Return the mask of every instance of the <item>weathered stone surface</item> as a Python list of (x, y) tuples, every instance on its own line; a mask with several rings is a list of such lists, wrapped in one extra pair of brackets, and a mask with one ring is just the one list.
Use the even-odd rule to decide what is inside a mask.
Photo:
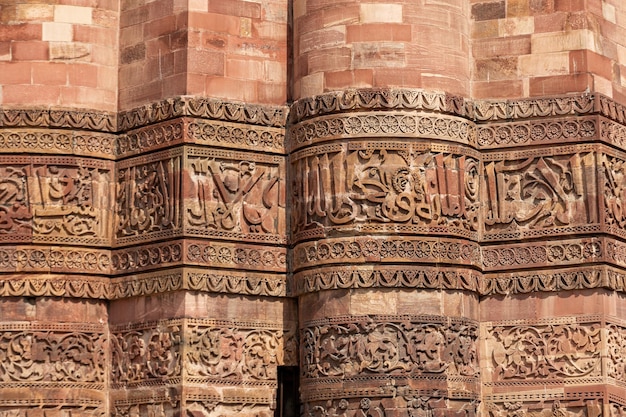
[[(461, 417), (616, 417), (626, 414), (626, 244), (626, 10), (617, 0), (451, 0), (447, 1), (209, 0), (57, 0), (46, 3), (0, 1), (0, 417), (152, 416)], [(299, 379), (299, 402), (285, 393)]]

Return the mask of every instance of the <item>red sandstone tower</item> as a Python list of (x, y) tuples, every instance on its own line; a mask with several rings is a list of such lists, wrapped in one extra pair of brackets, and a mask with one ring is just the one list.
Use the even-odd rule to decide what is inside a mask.
[(626, 6), (617, 0), (0, 0), (0, 417), (206, 417), (210, 416), (343, 417), (622, 417), (626, 409)]

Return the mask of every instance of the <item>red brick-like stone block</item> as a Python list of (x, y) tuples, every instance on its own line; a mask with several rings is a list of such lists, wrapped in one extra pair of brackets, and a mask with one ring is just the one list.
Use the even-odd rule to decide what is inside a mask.
[(208, 12), (231, 16), (235, 16), (253, 18), (261, 18), (261, 5), (257, 3), (238, 0), (222, 0), (218, 1), (208, 1)]
[(472, 18), (478, 21), (496, 19), (503, 19), (506, 15), (506, 5), (505, 1), (492, 1), (473, 4), (471, 12), (472, 14)]
[(531, 78), (529, 83), (530, 89), (530, 96), (541, 96), (561, 94), (581, 93), (587, 91), (593, 91), (593, 79), (591, 75), (587, 73), (579, 74), (557, 76), (535, 77)]
[(374, 85), (374, 73), (372, 69), (358, 69), (352, 70), (330, 72), (325, 73), (325, 85), (327, 89), (333, 90), (338, 89), (359, 87), (366, 88)]
[(41, 24), (30, 23), (26, 24), (0, 24), (0, 41), (28, 41), (41, 40), (42, 32)]
[(364, 24), (362, 25), (353, 25), (347, 26), (346, 41), (349, 42), (366, 42), (385, 41), (406, 42), (410, 42), (412, 38), (412, 29), (410, 25), (400, 24)]
[(11, 55), (13, 60), (20, 61), (25, 61), (48, 60), (49, 54), (49, 46), (48, 42), (38, 41), (20, 41), (11, 43)]

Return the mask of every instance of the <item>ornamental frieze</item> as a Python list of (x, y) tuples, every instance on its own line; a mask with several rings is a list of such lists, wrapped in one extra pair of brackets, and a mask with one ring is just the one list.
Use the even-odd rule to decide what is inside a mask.
[(287, 108), (282, 106), (263, 106), (210, 98), (178, 97), (163, 100), (130, 110), (119, 112), (117, 130), (124, 131), (178, 117), (185, 116), (250, 124), (265, 126), (284, 127), (287, 116)]
[(294, 252), (294, 269), (337, 263), (392, 262), (433, 262), (481, 266), (481, 254), (479, 245), (474, 242), (441, 238), (437, 239), (419, 238), (335, 238), (326, 239), (322, 242), (307, 242), (296, 245)]
[(568, 118), (541, 120), (534, 120), (510, 123), (479, 125), (476, 133), (478, 145), (483, 149), (510, 147), (533, 144), (548, 144), (597, 140), (599, 130), (597, 117), (589, 116), (574, 119)]
[(290, 151), (295, 150), (305, 146), (331, 140), (368, 137), (377, 138), (383, 137), (388, 138), (425, 138), (456, 142), (476, 147), (476, 131), (473, 123), (461, 118), (437, 114), (396, 112), (381, 112), (353, 113), (344, 115), (324, 116), (308, 121), (299, 123), (290, 129)]
[(115, 159), (115, 135), (96, 132), (44, 129), (6, 129), (0, 131), (0, 148), (7, 153), (28, 153), (63, 154), (81, 156), (92, 156), (110, 159)]
[(143, 152), (160, 149), (166, 147), (182, 143), (184, 139), (184, 125), (183, 120), (178, 119), (174, 120), (152, 125), (127, 132), (118, 136), (116, 142), (116, 157), (134, 156)]
[(625, 287), (626, 275), (616, 270), (607, 269), (600, 267), (578, 267), (574, 269), (559, 269), (532, 271), (525, 271), (490, 273), (483, 275), (480, 280), (480, 295), (498, 295), (525, 294), (535, 292), (550, 292), (599, 288), (609, 288), (619, 290)]
[(189, 120), (188, 127), (188, 140), (198, 144), (209, 145), (214, 145), (224, 147), (234, 147), (238, 149), (259, 150), (276, 153), (284, 154), (285, 138), (285, 130), (281, 128), (263, 127), (251, 125), (222, 122), (205, 121), (198, 119)]
[(355, 288), (409, 288), (432, 289), (448, 289), (474, 291), (478, 291), (481, 286), (481, 278), (482, 274), (471, 269), (463, 269), (456, 267), (448, 267), (444, 266), (434, 267), (422, 265), (414, 266), (391, 266), (365, 265), (347, 267), (343, 266), (321, 267), (316, 269), (301, 271), (294, 274), (295, 288), (296, 293), (300, 294), (325, 290)]

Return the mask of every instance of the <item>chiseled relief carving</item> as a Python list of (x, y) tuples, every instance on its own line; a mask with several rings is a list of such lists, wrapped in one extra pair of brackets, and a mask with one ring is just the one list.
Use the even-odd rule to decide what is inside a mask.
[(596, 400), (588, 400), (566, 401), (555, 400), (547, 402), (530, 402), (514, 401), (498, 403), (484, 403), (489, 417), (600, 417), (602, 414), (602, 404)]
[(167, 325), (111, 332), (111, 379), (113, 386), (121, 386), (140, 383), (164, 381), (173, 378), (180, 378), (181, 364), (180, 346), (182, 337), (180, 323), (174, 322)]
[(7, 409), (0, 408), (0, 417), (105, 417), (105, 413), (103, 405), (99, 407), (92, 405), (88, 406), (80, 405), (72, 406), (70, 405), (60, 406), (56, 405), (32, 408), (17, 408), (11, 407)]
[(569, 323), (565, 324), (502, 326), (491, 327), (487, 328), (486, 348), (487, 357), (491, 362), (494, 369), (492, 375), (493, 381), (505, 381), (515, 379), (574, 378), (589, 377), (597, 377), (601, 375), (601, 326), (597, 324), (583, 324)]
[(201, 401), (187, 401), (185, 407), (186, 412), (184, 417), (210, 417), (214, 416), (225, 417), (272, 417), (275, 415), (269, 404), (255, 402), (259, 399), (250, 398), (248, 399), (242, 399), (234, 403), (224, 404), (212, 399)]
[(330, 400), (322, 402), (305, 403), (303, 416), (308, 417), (449, 417), (476, 417), (476, 400), (457, 398), (453, 399), (445, 397), (445, 393), (437, 391), (429, 392), (421, 392), (411, 389), (407, 386), (402, 386), (391, 396), (385, 395), (381, 398), (345, 398)]
[(626, 162), (624, 159), (604, 154), (602, 160), (604, 175), (604, 192), (605, 222), (611, 231), (623, 236), (625, 235), (624, 230), (626, 227)]
[(31, 171), (31, 167), (27, 165), (20, 165), (16, 164), (12, 166), (0, 166), (0, 235), (19, 235), (29, 233), (32, 229), (32, 218), (33, 214), (29, 199), (28, 180)]
[(172, 399), (164, 401), (159, 399), (146, 403), (133, 404), (122, 402), (117, 402), (112, 408), (111, 417), (138, 417), (142, 416), (157, 417), (173, 417), (179, 415), (178, 408), (180, 402), (176, 399)]
[(167, 231), (172, 233), (180, 228), (180, 155), (143, 163), (143, 160), (126, 162), (118, 171), (116, 199), (117, 203), (117, 217), (116, 234), (118, 241), (131, 241), (136, 237)]
[(470, 377), (476, 377), (478, 373), (478, 362), (476, 346), (477, 334), (477, 326), (470, 322), (453, 322), (449, 324), (441, 318), (434, 318), (432, 322), (428, 322), (425, 317), (410, 317), (406, 316), (392, 322), (379, 321), (369, 317), (356, 317), (344, 324), (326, 323), (305, 327), (301, 332), (302, 371), (304, 378), (333, 377), (346, 377), (367, 374), (414, 375), (433, 373)]
[(608, 356), (606, 364), (607, 368), (607, 376), (617, 381), (622, 385), (626, 379), (626, 328), (612, 323), (607, 323), (607, 350)]
[(50, 164), (43, 166), (35, 165), (33, 169), (34, 179), (30, 184), (32, 195), (31, 203), (34, 211), (33, 227), (36, 235), (51, 235), (77, 237), (105, 237), (108, 232), (110, 205), (110, 174), (109, 170), (97, 167), (91, 167), (83, 163), (76, 167)]
[[(306, 404), (304, 416), (309, 417), (386, 417), (385, 408), (381, 406), (379, 401), (365, 397), (356, 402), (344, 399), (329, 401), (322, 405), (318, 405)], [(410, 414), (404, 414), (408, 416)]]
[(386, 223), (401, 223), (409, 230), (427, 228), (432, 233), (437, 226), (452, 228), (465, 237), (472, 235), (478, 230), (479, 192), (479, 166), (476, 158), (449, 152), (436, 152), (401, 143), (362, 144), (352, 144), (317, 146), (295, 153), (292, 162), (294, 208), (292, 212), (293, 230), (304, 237), (308, 229), (354, 227), (358, 225), (365, 231), (384, 229)]
[(572, 155), (534, 156), (514, 160), (503, 156), (501, 161), (484, 162), (483, 193), (486, 239), (504, 239), (524, 233), (530, 237), (543, 235), (541, 231), (546, 228), (576, 226), (582, 231), (584, 227), (598, 223), (595, 155), (590, 152), (579, 152)]
[(266, 157), (236, 152), (214, 151), (204, 151), (195, 149), (189, 151), (199, 154), (187, 156), (187, 164), (191, 167), (190, 171), (192, 187), (191, 200), (187, 202), (186, 229), (188, 233), (203, 235), (280, 243), (284, 242), (285, 224), (285, 187), (281, 157)]
[(187, 336), (188, 344), (184, 364), (186, 375), (196, 378), (218, 378), (222, 380), (252, 380), (274, 382), (277, 376), (277, 366), (296, 363), (296, 346), (295, 333), (278, 329), (247, 329), (239, 327), (223, 327), (211, 326), (205, 322), (189, 323), (187, 330)]
[(7, 240), (19, 240), (18, 236), (33, 233), (37, 241), (56, 241), (95, 244), (103, 244), (107, 242), (106, 236), (109, 224), (108, 213), (110, 209), (110, 170), (107, 163), (69, 158), (55, 158), (39, 157), (33, 165), (28, 158), (14, 157), (25, 164), (4, 165), (0, 167), (0, 235)]
[(11, 386), (14, 383), (23, 383), (35, 385), (39, 383), (69, 383), (92, 388), (96, 387), (102, 388), (106, 380), (105, 375), (106, 360), (105, 356), (106, 346), (106, 336), (100, 331), (74, 328), (70, 326), (52, 325), (47, 328), (40, 326), (28, 329), (6, 323), (0, 325), (0, 388)]

